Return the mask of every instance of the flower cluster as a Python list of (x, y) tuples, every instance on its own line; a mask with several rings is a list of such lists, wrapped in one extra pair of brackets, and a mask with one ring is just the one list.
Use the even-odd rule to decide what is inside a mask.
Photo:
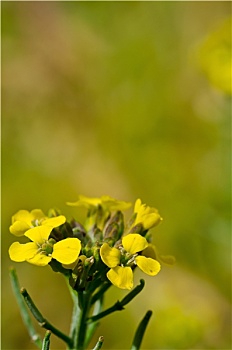
[(130, 203), (116, 200), (108, 196), (103, 196), (99, 198), (90, 198), (83, 196), (79, 196), (78, 201), (66, 204), (77, 207), (84, 207), (88, 210), (86, 220), (82, 224), (74, 219), (67, 221), (65, 217), (52, 210), (47, 217), (39, 208), (30, 212), (26, 210), (19, 210), (12, 218), (12, 223), (10, 227), (10, 232), (17, 237), (24, 236), (30, 240), (26, 243), (14, 242), (9, 249), (9, 253), (11, 260), (18, 262), (26, 261), (32, 264), (40, 266), (50, 265), (54, 271), (62, 273), (69, 277), (69, 282), (73, 289), (79, 291), (92, 287), (93, 291), (106, 281), (122, 289), (133, 289), (133, 271), (138, 266), (146, 275), (155, 276), (160, 270), (160, 259), (155, 248), (151, 243), (151, 235), (148, 231), (159, 223), (162, 219), (157, 210), (142, 203), (140, 199), (136, 200), (133, 214), (130, 220), (125, 225), (123, 211), (130, 208)]

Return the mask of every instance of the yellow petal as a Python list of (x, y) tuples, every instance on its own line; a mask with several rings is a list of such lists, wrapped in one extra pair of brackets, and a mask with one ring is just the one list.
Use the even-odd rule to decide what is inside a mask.
[(26, 223), (30, 226), (31, 224), (32, 219), (33, 221), (33, 217), (29, 211), (25, 210), (19, 210), (16, 214), (12, 216), (12, 223), (14, 223), (16, 221), (22, 221)]
[(117, 266), (120, 262), (120, 256), (121, 254), (119, 250), (115, 248), (111, 248), (107, 243), (105, 243), (101, 246), (100, 251), (100, 255), (102, 260), (107, 266), (111, 268)]
[(65, 223), (66, 221), (66, 220), (65, 216), (61, 215), (60, 216), (49, 218), (42, 221), (42, 225), (44, 225), (49, 226), (55, 228), (53, 227), (57, 227)]
[(136, 213), (138, 212), (140, 208), (142, 203), (141, 200), (142, 199), (137, 199), (135, 203), (134, 210), (135, 214)]
[(33, 218), (32, 220), (40, 220), (44, 218), (46, 218), (46, 217), (42, 210), (38, 209), (35, 209), (31, 211), (31, 214)]
[(101, 204), (101, 199), (99, 198), (92, 198), (81, 195), (79, 195), (79, 200), (75, 202), (67, 202), (66, 204), (70, 206), (79, 206), (84, 207), (88, 209), (93, 208), (91, 207), (96, 207)]
[(122, 242), (122, 244), (126, 251), (132, 254), (134, 254), (143, 250), (148, 246), (148, 243), (146, 239), (142, 236), (138, 234), (128, 234), (127, 236), (123, 237)]
[(131, 268), (129, 267), (125, 267), (117, 266), (117, 267), (110, 269), (107, 274), (108, 279), (110, 280), (112, 284), (113, 284), (119, 288), (124, 289), (129, 289), (129, 290), (133, 288), (133, 273)]
[(84, 255), (80, 255), (73, 263), (69, 264), (62, 264), (63, 267), (67, 269), (71, 269), (73, 270), (76, 266), (79, 263), (84, 264), (85, 259), (86, 261), (86, 256)]
[(131, 203), (130, 202), (120, 201), (106, 195), (101, 197), (101, 201), (103, 206), (104, 207), (109, 210), (111, 211), (115, 211), (119, 210), (121, 211), (129, 209), (131, 207)]
[(170, 266), (174, 265), (176, 262), (176, 258), (174, 256), (170, 255), (159, 255), (158, 257), (161, 262), (162, 263), (163, 263)]
[(160, 271), (161, 267), (158, 261), (150, 258), (147, 258), (143, 256), (137, 256), (135, 259), (136, 262), (139, 268), (145, 273), (151, 276), (155, 276)]
[(64, 264), (71, 264), (76, 261), (79, 255), (81, 248), (81, 243), (79, 239), (77, 238), (67, 238), (65, 239), (60, 241), (54, 244), (53, 249), (52, 258), (53, 258), (60, 262)]
[(137, 214), (135, 220), (134, 225), (141, 224), (142, 224), (144, 229), (146, 230), (151, 228), (158, 224), (162, 219), (159, 214), (157, 210), (157, 209), (150, 207), (145, 204), (142, 204), (141, 200), (139, 199), (137, 199), (136, 203), (135, 201), (134, 213), (136, 213)]
[(43, 244), (46, 240), (47, 241), (50, 234), (53, 228), (49, 226), (45, 226), (45, 225), (43, 226), (38, 226), (28, 230), (24, 235), (34, 242), (39, 244)]
[(25, 260), (28, 262), (35, 265), (40, 266), (44, 266), (49, 265), (47, 264), (51, 261), (52, 257), (50, 256), (48, 256), (41, 252), (38, 252), (33, 258)]
[(162, 219), (158, 213), (154, 212), (155, 213), (151, 213), (145, 216), (144, 217), (141, 222), (144, 228), (145, 229), (149, 229), (157, 225)]
[(25, 232), (31, 228), (31, 226), (27, 223), (23, 221), (15, 221), (10, 227), (9, 229), (12, 234), (15, 234), (13, 235), (20, 237), (18, 236), (23, 236)]
[(24, 244), (20, 244), (19, 242), (15, 242), (10, 246), (9, 251), (9, 255), (11, 260), (18, 262), (22, 262), (28, 259), (33, 257), (37, 254), (38, 248), (36, 244), (32, 242), (31, 242)]
[(100, 198), (92, 197), (94, 198), (90, 197), (87, 197), (83, 195), (79, 195), (79, 200), (83, 203), (90, 204), (88, 205), (96, 206), (101, 204), (101, 200)]

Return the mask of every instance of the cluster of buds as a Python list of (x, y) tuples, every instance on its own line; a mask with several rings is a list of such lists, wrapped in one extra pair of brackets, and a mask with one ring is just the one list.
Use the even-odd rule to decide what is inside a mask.
[(23, 244), (15, 242), (9, 247), (9, 253), (11, 260), (19, 262), (26, 261), (32, 264), (40, 266), (50, 265), (54, 271), (62, 273), (69, 278), (70, 285), (75, 291), (95, 290), (101, 286), (108, 286), (112, 284), (119, 288), (131, 290), (133, 286), (133, 271), (137, 266), (145, 273), (154, 277), (160, 270), (160, 259), (155, 248), (151, 243), (151, 235), (148, 231), (159, 223), (162, 219), (157, 210), (142, 203), (140, 199), (136, 200), (133, 214), (130, 220), (125, 225), (123, 212), (131, 207), (131, 203), (116, 200), (108, 196), (103, 196), (99, 198), (90, 198), (83, 196), (79, 196), (78, 200), (73, 203), (67, 202), (69, 206), (84, 207), (88, 210), (86, 220), (82, 224), (74, 219), (68, 222), (65, 217), (55, 210), (50, 210), (47, 217), (41, 210), (37, 209), (31, 211), (19, 210), (12, 218), (11, 233), (17, 236), (26, 236), (31, 241)]

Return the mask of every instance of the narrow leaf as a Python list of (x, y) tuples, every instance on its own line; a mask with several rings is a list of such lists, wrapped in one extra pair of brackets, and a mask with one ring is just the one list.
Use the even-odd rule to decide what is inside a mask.
[(50, 341), (51, 331), (47, 331), (45, 334), (45, 336), (43, 340), (42, 350), (49, 350), (50, 348)]
[(23, 298), (20, 292), (20, 288), (17, 276), (16, 270), (12, 267), (11, 269), (10, 267), (10, 278), (13, 291), (20, 309), (21, 316), (25, 325), (26, 326), (30, 336), (35, 345), (40, 349), (42, 348), (42, 340), (35, 330), (33, 325), (25, 303)]
[(147, 326), (149, 321), (152, 314), (152, 312), (151, 310), (147, 311), (147, 312), (142, 320), (139, 325), (136, 331), (131, 348), (131, 350), (139, 350), (140, 348), (141, 343)]
[(103, 344), (104, 340), (103, 336), (100, 336), (98, 341), (93, 350), (100, 350)]

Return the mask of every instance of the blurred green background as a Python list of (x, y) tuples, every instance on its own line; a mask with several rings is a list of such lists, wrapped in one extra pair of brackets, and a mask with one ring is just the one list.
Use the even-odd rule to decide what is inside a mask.
[[(78, 194), (97, 196), (107, 194), (121, 200), (133, 201), (139, 197), (147, 204), (157, 207), (165, 221), (153, 230), (153, 238), (161, 253), (175, 255), (177, 262), (173, 268), (163, 266), (162, 272), (155, 278), (147, 277), (145, 289), (124, 311), (107, 317), (96, 332), (96, 338), (103, 334), (105, 338), (104, 349), (129, 349), (136, 326), (147, 310), (152, 309), (154, 313), (144, 338), (142, 349), (231, 349), (230, 262), (230, 131), (231, 103), (229, 91), (231, 59), (230, 44), (230, 2), (4, 2), (2, 4), (2, 350), (35, 349), (20, 318), (19, 310), (11, 290), (8, 273), (9, 266), (15, 266), (22, 286), (26, 287), (45, 317), (68, 333), (71, 314), (71, 300), (62, 276), (52, 272), (49, 267), (41, 268), (24, 263), (12, 263), (8, 256), (8, 247), (15, 240), (8, 230), (13, 214), (18, 210), (40, 208), (46, 212), (51, 207), (59, 207), (68, 218), (81, 216), (77, 209), (65, 206), (65, 201), (76, 201)], [(112, 287), (107, 297), (106, 307), (126, 293)], [(52, 336), (51, 349), (65, 349), (62, 342)], [(135, 282), (143, 276), (137, 270)], [(35, 324), (40, 335), (45, 333)]]

